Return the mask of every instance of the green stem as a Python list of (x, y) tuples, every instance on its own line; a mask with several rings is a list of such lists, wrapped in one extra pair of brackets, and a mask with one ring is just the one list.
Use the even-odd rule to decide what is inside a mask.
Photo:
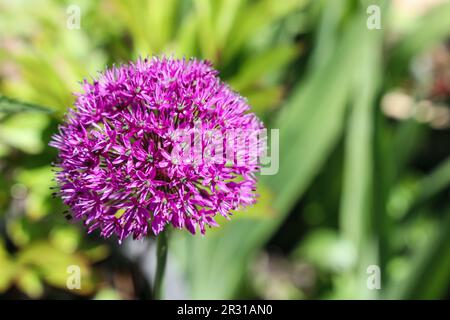
[(166, 231), (160, 233), (158, 237), (157, 244), (157, 262), (153, 293), (154, 299), (158, 300), (162, 299), (163, 294), (162, 289), (166, 263), (167, 258), (168, 244), (168, 232)]

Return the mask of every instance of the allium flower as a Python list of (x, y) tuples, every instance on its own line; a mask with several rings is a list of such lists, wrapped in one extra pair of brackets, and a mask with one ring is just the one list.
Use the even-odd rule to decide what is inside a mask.
[[(260, 154), (261, 138), (251, 140), (251, 147), (258, 147), (257, 154), (248, 151), (248, 143), (229, 143), (238, 140), (227, 136), (227, 132), (239, 130), (258, 133), (264, 127), (254, 114), (248, 113), (249, 107), (245, 100), (220, 80), (210, 63), (196, 60), (177, 60), (169, 58), (143, 60), (107, 70), (91, 83), (85, 80), (82, 85), (84, 91), (76, 95), (75, 107), (69, 110), (64, 122), (50, 144), (59, 150), (57, 177), (59, 193), (65, 204), (69, 206), (74, 220), (83, 220), (89, 232), (99, 228), (101, 236), (108, 237), (115, 233), (121, 241), (131, 234), (136, 240), (150, 234), (150, 228), (156, 236), (170, 223), (177, 228), (186, 228), (194, 235), (198, 228), (204, 235), (206, 226), (218, 226), (214, 219), (217, 213), (229, 218), (233, 211), (254, 203), (256, 182), (255, 173), (259, 169), (253, 158)], [(197, 151), (214, 150), (222, 145), (224, 151), (213, 151), (210, 155), (217, 156), (227, 153), (235, 156), (234, 160), (202, 161), (204, 154)], [(180, 143), (185, 137), (194, 138), (192, 143)], [(225, 137), (222, 141), (215, 139), (219, 133)]]

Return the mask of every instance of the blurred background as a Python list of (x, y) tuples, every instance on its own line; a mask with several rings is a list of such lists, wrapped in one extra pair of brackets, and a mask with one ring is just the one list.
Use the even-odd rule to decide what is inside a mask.
[[(71, 106), (82, 78), (89, 79), (108, 66), (155, 54), (211, 59), (223, 79), (245, 96), (267, 127), (280, 129), (280, 167), (277, 175), (260, 177), (258, 205), (237, 213), (232, 221), (220, 221), (221, 227), (209, 232), (204, 238), (183, 232), (172, 232), (165, 288), (166, 298), (217, 299), (242, 298), (269, 299), (448, 299), (450, 295), (450, 2), (438, 0), (355, 1), (351, 0), (175, 0), (94, 1), (0, 0), (0, 299), (150, 299), (155, 260), (154, 238), (117, 245), (117, 239), (102, 240), (97, 234), (87, 236), (83, 227), (66, 221), (61, 200), (52, 198), (53, 174), (50, 167), (57, 153), (47, 145), (65, 111)], [(81, 289), (67, 289), (68, 265), (81, 266)]]

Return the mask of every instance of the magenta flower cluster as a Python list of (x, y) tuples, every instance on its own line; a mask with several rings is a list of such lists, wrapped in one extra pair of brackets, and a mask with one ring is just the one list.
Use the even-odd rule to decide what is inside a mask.
[[(194, 235), (198, 229), (204, 235), (206, 226), (218, 226), (214, 218), (218, 214), (228, 218), (234, 210), (255, 203), (256, 173), (258, 167), (255, 163), (243, 164), (224, 160), (204, 163), (174, 162), (171, 155), (175, 143), (174, 132), (181, 129), (188, 133), (194, 130), (196, 121), (203, 123), (200, 132), (202, 148), (207, 148), (211, 141), (207, 131), (213, 129), (224, 134), (229, 130), (261, 130), (264, 126), (253, 113), (249, 113), (249, 106), (245, 100), (221, 81), (210, 63), (193, 59), (151, 58), (109, 69), (90, 82), (84, 80), (82, 93), (76, 94), (75, 108), (69, 109), (64, 122), (50, 144), (59, 150), (56, 178), (59, 188), (58, 193), (71, 210), (71, 216), (76, 220), (82, 220), (90, 232), (99, 228), (101, 236), (106, 237), (116, 234), (121, 241), (131, 234), (137, 240), (152, 233), (158, 235), (169, 223), (178, 228), (186, 228)], [(243, 146), (235, 143), (232, 153), (237, 154), (244, 152)]]

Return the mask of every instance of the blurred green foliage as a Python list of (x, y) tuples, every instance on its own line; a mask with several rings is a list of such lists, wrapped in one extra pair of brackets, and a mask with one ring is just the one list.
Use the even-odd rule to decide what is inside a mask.
[[(51, 198), (53, 178), (50, 165), (57, 153), (47, 145), (64, 113), (72, 104), (80, 81), (111, 65), (154, 54), (204, 58), (211, 60), (231, 86), (245, 96), (268, 127), (280, 130), (280, 170), (275, 176), (261, 176), (259, 188), (260, 200), (256, 206), (238, 213), (232, 221), (220, 221), (221, 227), (210, 231), (204, 239), (174, 231), (170, 246), (187, 284), (189, 298), (422, 298), (448, 298), (450, 279), (450, 170), (449, 127), (433, 128), (429, 121), (419, 121), (412, 116), (392, 121), (382, 107), (385, 95), (400, 89), (412, 99), (412, 111), (424, 100), (449, 110), (450, 92), (436, 99), (430, 94), (435, 80), (431, 72), (413, 73), (421, 57), (441, 46), (450, 36), (450, 4), (445, 0), (434, 9), (417, 8), (418, 15), (406, 14), (397, 6), (402, 1), (286, 0), (212, 0), (60, 1), (40, 0), (31, 2), (0, 0), (0, 292), (6, 297), (57, 297), (75, 294), (98, 299), (129, 298), (114, 281), (107, 280), (118, 277), (115, 257), (119, 247), (112, 242), (85, 235), (83, 228), (65, 221), (60, 200)], [(68, 293), (66, 285), (68, 265), (80, 265), (82, 272), (82, 290)], [(382, 30), (368, 30), (368, 6), (374, 4), (380, 7)], [(381, 268), (381, 290), (369, 290), (367, 268), (373, 264)], [(66, 28), (70, 5), (78, 5), (81, 11), (80, 30)], [(419, 89), (418, 83), (428, 81), (426, 90)]]

